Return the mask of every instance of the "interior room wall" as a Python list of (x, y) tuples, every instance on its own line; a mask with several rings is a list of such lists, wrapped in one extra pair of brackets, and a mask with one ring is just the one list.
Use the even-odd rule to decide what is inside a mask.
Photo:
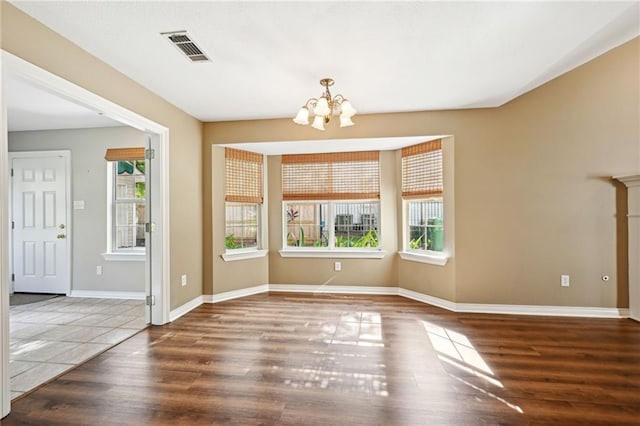
[[(369, 137), (389, 137), (445, 134), (454, 136), (455, 190), (455, 237), (454, 270), (443, 281), (454, 280), (448, 289), (429, 284), (437, 267), (398, 260), (398, 284), (429, 294), (435, 292), (455, 302), (608, 307), (627, 307), (626, 277), (617, 275), (617, 257), (622, 249), (616, 239), (616, 189), (609, 177), (640, 169), (639, 81), (640, 41), (636, 38), (498, 108), (361, 115), (354, 117), (356, 125), (349, 128), (330, 127), (324, 132), (293, 124), (289, 119), (204, 123), (203, 152), (210, 152), (212, 144), (227, 143)], [(287, 263), (285, 275), (298, 276), (323, 267), (324, 259)], [(205, 240), (204, 251), (205, 268), (212, 263), (211, 240)], [(375, 283), (377, 279), (363, 268), (361, 283)], [(571, 275), (571, 287), (560, 287), (560, 274)], [(205, 187), (205, 206), (218, 195)], [(605, 282), (599, 278), (606, 273), (611, 279)], [(281, 272), (273, 271), (273, 279)]]
[[(168, 128), (170, 133), (169, 164), (170, 266), (170, 308), (174, 309), (202, 294), (202, 228), (203, 224), (202, 175), (202, 123), (90, 54), (22, 12), (6, 1), (1, 1), (0, 48), (86, 89)], [(184, 273), (188, 278), (188, 286), (181, 286), (181, 277)]]
[[(85, 208), (81, 210), (71, 209), (72, 221), (70, 228), (72, 239), (72, 270), (71, 285), (72, 293), (79, 290), (86, 291), (115, 292), (138, 292), (143, 294), (145, 290), (145, 262), (105, 261), (102, 255), (106, 250), (107, 192), (107, 163), (104, 159), (106, 148), (146, 146), (146, 134), (130, 127), (110, 127), (106, 128), (62, 130), (9, 132), (8, 138), (9, 152), (55, 150), (71, 150), (71, 199), (84, 201)], [(103, 266), (103, 275), (96, 275), (96, 266)]]

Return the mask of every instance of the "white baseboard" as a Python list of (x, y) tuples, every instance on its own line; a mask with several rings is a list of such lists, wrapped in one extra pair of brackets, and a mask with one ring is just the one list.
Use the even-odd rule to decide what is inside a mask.
[(614, 308), (588, 307), (555, 306), (527, 305), (487, 304), (461, 303), (457, 303), (405, 289), (400, 288), (398, 295), (459, 313), (513, 314), (518, 315), (559, 316), (584, 317), (609, 318), (627, 318), (629, 315), (628, 309)]
[(462, 303), (456, 304), (456, 312), (465, 313), (509, 314), (524, 315), (557, 316), (580, 317), (607, 318), (624, 318), (628, 317), (628, 309), (613, 308), (591, 307), (555, 306), (529, 305), (484, 304)]
[(202, 304), (204, 300), (204, 296), (201, 295), (171, 311), (169, 315), (169, 321), (171, 322), (179, 318)]
[(307, 285), (277, 284), (269, 284), (268, 291), (273, 292), (294, 292), (298, 293), (331, 294), (351, 294), (374, 295), (398, 295), (398, 287), (392, 287), (360, 286), (349, 286)]
[(244, 289), (236, 290), (217, 294), (209, 295), (203, 295), (203, 303), (216, 303), (224, 301), (238, 298), (252, 295), (256, 294), (265, 293), (269, 291), (269, 285), (267, 284), (251, 287)]
[(267, 284), (213, 295), (201, 295), (202, 302), (198, 303), (194, 300), (171, 312), (171, 320), (173, 320), (173, 313), (192, 303), (192, 307), (184, 309), (180, 316), (203, 303), (214, 303), (267, 292), (280, 292), (328, 294), (393, 295), (397, 295), (454, 312), (463, 313), (507, 314), (524, 315), (585, 317), (604, 318), (629, 318), (629, 310), (625, 308), (615, 308), (525, 305), (490, 304), (458, 303), (406, 289), (397, 287), (351, 286), (327, 286), (280, 284)]
[(105, 291), (83, 290), (72, 290), (68, 296), (69, 297), (97, 298), (125, 299), (144, 300), (145, 298), (145, 292), (136, 292), (114, 291)]
[(450, 311), (457, 312), (456, 303), (451, 301), (433, 296), (428, 295), (403, 288), (399, 288), (398, 294), (403, 297), (414, 300), (422, 302), (427, 304), (445, 309)]

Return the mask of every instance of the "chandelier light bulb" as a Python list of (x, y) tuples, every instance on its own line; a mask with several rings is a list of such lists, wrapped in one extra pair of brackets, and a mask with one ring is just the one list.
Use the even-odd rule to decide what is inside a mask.
[(296, 124), (304, 125), (308, 125), (309, 123), (309, 111), (307, 107), (302, 107), (299, 111), (296, 116), (293, 120)]
[(357, 112), (353, 107), (350, 102), (346, 99), (341, 103), (341, 108), (342, 114), (346, 116), (347, 117), (353, 117), (356, 113)]
[(340, 118), (340, 127), (346, 127), (353, 126), (354, 124), (354, 122), (350, 119), (352, 118), (341, 113)]
[(320, 115), (316, 115), (311, 126), (316, 129), (319, 130), (323, 131), (325, 130), (324, 125), (324, 117)]
[(326, 116), (331, 114), (331, 108), (330, 110), (329, 104), (326, 98), (322, 97), (318, 100), (317, 104), (314, 109), (314, 114), (317, 116)]

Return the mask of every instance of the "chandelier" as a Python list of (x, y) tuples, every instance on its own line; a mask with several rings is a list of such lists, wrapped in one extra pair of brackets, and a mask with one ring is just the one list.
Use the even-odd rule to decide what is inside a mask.
[(293, 120), (296, 124), (305, 125), (309, 125), (309, 117), (312, 113), (314, 117), (311, 127), (324, 131), (324, 125), (329, 123), (333, 115), (340, 115), (340, 127), (346, 127), (355, 125), (351, 119), (357, 113), (348, 100), (339, 94), (332, 98), (329, 88), (334, 84), (334, 80), (330, 78), (325, 78), (319, 81), (324, 88), (324, 92), (319, 99), (315, 98), (310, 98), (301, 108)]

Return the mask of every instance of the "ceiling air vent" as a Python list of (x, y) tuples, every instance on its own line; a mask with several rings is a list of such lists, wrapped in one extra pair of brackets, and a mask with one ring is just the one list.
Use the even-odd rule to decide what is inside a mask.
[(205, 62), (211, 60), (206, 55), (190, 38), (186, 31), (179, 31), (175, 32), (160, 33), (165, 37), (183, 53), (187, 58), (193, 62)]

